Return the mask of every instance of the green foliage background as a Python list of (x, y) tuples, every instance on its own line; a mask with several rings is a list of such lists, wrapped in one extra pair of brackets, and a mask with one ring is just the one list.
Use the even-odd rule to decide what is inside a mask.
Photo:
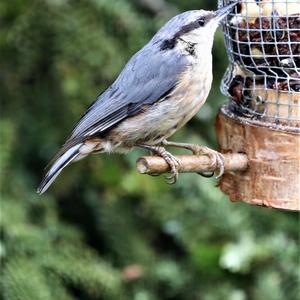
[[(42, 176), (44, 167), (71, 131), (72, 127), (95, 97), (112, 82), (131, 55), (145, 44), (158, 28), (170, 17), (180, 11), (200, 8), (213, 9), (216, 5), (215, 1), (195, 0), (189, 1), (169, 0), (157, 11), (141, 4), (148, 1), (132, 0), (5, 0), (0, 2), (0, 51), (1, 143), (0, 147), (1, 205), (1, 271), (0, 300), (46, 300), (50, 299), (69, 300), (73, 299), (92, 300), (98, 299), (169, 300), (201, 299), (208, 300), (228, 299), (232, 300), (261, 299), (268, 300), (299, 299), (299, 253), (298, 214), (232, 203), (215, 187), (216, 181), (195, 175), (181, 175), (178, 184), (170, 187), (162, 179), (138, 175), (135, 169), (135, 161), (142, 152), (134, 151), (127, 156), (107, 155), (90, 157), (67, 168), (49, 191), (41, 197), (34, 192)], [(219, 92), (219, 84), (227, 63), (221, 31), (217, 33), (215, 42), (214, 61), (214, 86), (207, 103), (201, 111), (174, 139), (215, 146), (214, 120), (218, 107), (226, 100)]]

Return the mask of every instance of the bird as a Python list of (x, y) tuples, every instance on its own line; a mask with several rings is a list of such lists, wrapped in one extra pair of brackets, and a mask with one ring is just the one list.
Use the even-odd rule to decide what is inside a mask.
[(153, 37), (149, 42), (130, 59), (114, 82), (96, 98), (76, 125), (64, 144), (52, 160), (48, 171), (37, 189), (37, 193), (41, 194), (45, 192), (64, 168), (72, 162), (78, 161), (92, 153), (125, 153), (136, 147), (148, 150), (152, 153), (161, 157), (170, 165), (170, 175), (167, 181), (171, 184), (176, 182), (178, 178), (179, 161), (165, 147), (172, 147), (185, 148), (196, 154), (204, 154), (210, 156), (222, 175), (224, 171), (222, 154), (206, 147), (189, 144), (171, 142), (166, 140), (188, 122), (200, 109), (206, 100), (210, 90), (213, 78), (212, 73), (212, 49), (215, 32), (222, 19), (232, 11), (237, 1), (215, 11), (199, 10), (186, 11), (170, 19)]

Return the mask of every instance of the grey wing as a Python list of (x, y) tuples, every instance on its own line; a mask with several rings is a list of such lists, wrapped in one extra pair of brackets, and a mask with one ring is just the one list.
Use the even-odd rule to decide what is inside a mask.
[(126, 118), (138, 114), (144, 105), (150, 105), (161, 99), (171, 91), (177, 84), (178, 77), (186, 68), (188, 61), (184, 56), (171, 54), (167, 51), (163, 52), (158, 50), (154, 51), (151, 47), (145, 47), (134, 56), (127, 64), (113, 85), (97, 98), (95, 102), (90, 106), (86, 113), (75, 127), (69, 140), (78, 140), (103, 133), (117, 125), (121, 121)]

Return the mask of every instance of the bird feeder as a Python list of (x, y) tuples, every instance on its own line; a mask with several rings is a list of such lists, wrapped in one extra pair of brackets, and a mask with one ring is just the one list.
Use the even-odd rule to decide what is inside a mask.
[[(250, 204), (260, 205), (289, 210), (300, 210), (300, 0), (242, 0), (235, 8), (223, 21), (223, 28), (228, 56), (230, 63), (222, 81), (221, 90), (229, 99), (229, 103), (221, 107), (216, 120), (216, 130), (220, 151), (223, 155), (225, 174), (221, 177), (219, 185), (222, 191), (228, 195), (232, 201), (243, 201)], [(179, 172), (195, 172), (214, 171), (215, 167), (207, 156), (177, 156), (180, 163)], [(145, 174), (159, 174), (169, 171), (169, 165), (160, 157), (143, 157), (138, 160), (137, 165), (139, 172)], [(221, 7), (237, 1), (225, 0), (218, 0)]]
[[(225, 41), (230, 64), (226, 72), (221, 85), (222, 92), (229, 97), (229, 103), (221, 108), (217, 117), (216, 126), (217, 139), (222, 153), (243, 153), (247, 155), (248, 161), (248, 167), (246, 171), (230, 171), (223, 176), (220, 182), (220, 188), (229, 196), (232, 201), (242, 201), (252, 204), (262, 205), (289, 210), (300, 210), (300, 4), (299, 0), (264, 0), (260, 1), (246, 0), (241, 2), (229, 16), (223, 22)], [(220, 5), (226, 5), (233, 1), (227, 0), (221, 0)]]

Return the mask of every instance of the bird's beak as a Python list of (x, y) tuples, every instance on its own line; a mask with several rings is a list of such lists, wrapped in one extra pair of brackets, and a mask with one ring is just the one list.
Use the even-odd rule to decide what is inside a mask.
[(237, 1), (233, 3), (223, 7), (214, 12), (213, 20), (219, 22), (226, 16), (231, 12), (232, 12), (233, 8), (238, 4), (238, 1)]

